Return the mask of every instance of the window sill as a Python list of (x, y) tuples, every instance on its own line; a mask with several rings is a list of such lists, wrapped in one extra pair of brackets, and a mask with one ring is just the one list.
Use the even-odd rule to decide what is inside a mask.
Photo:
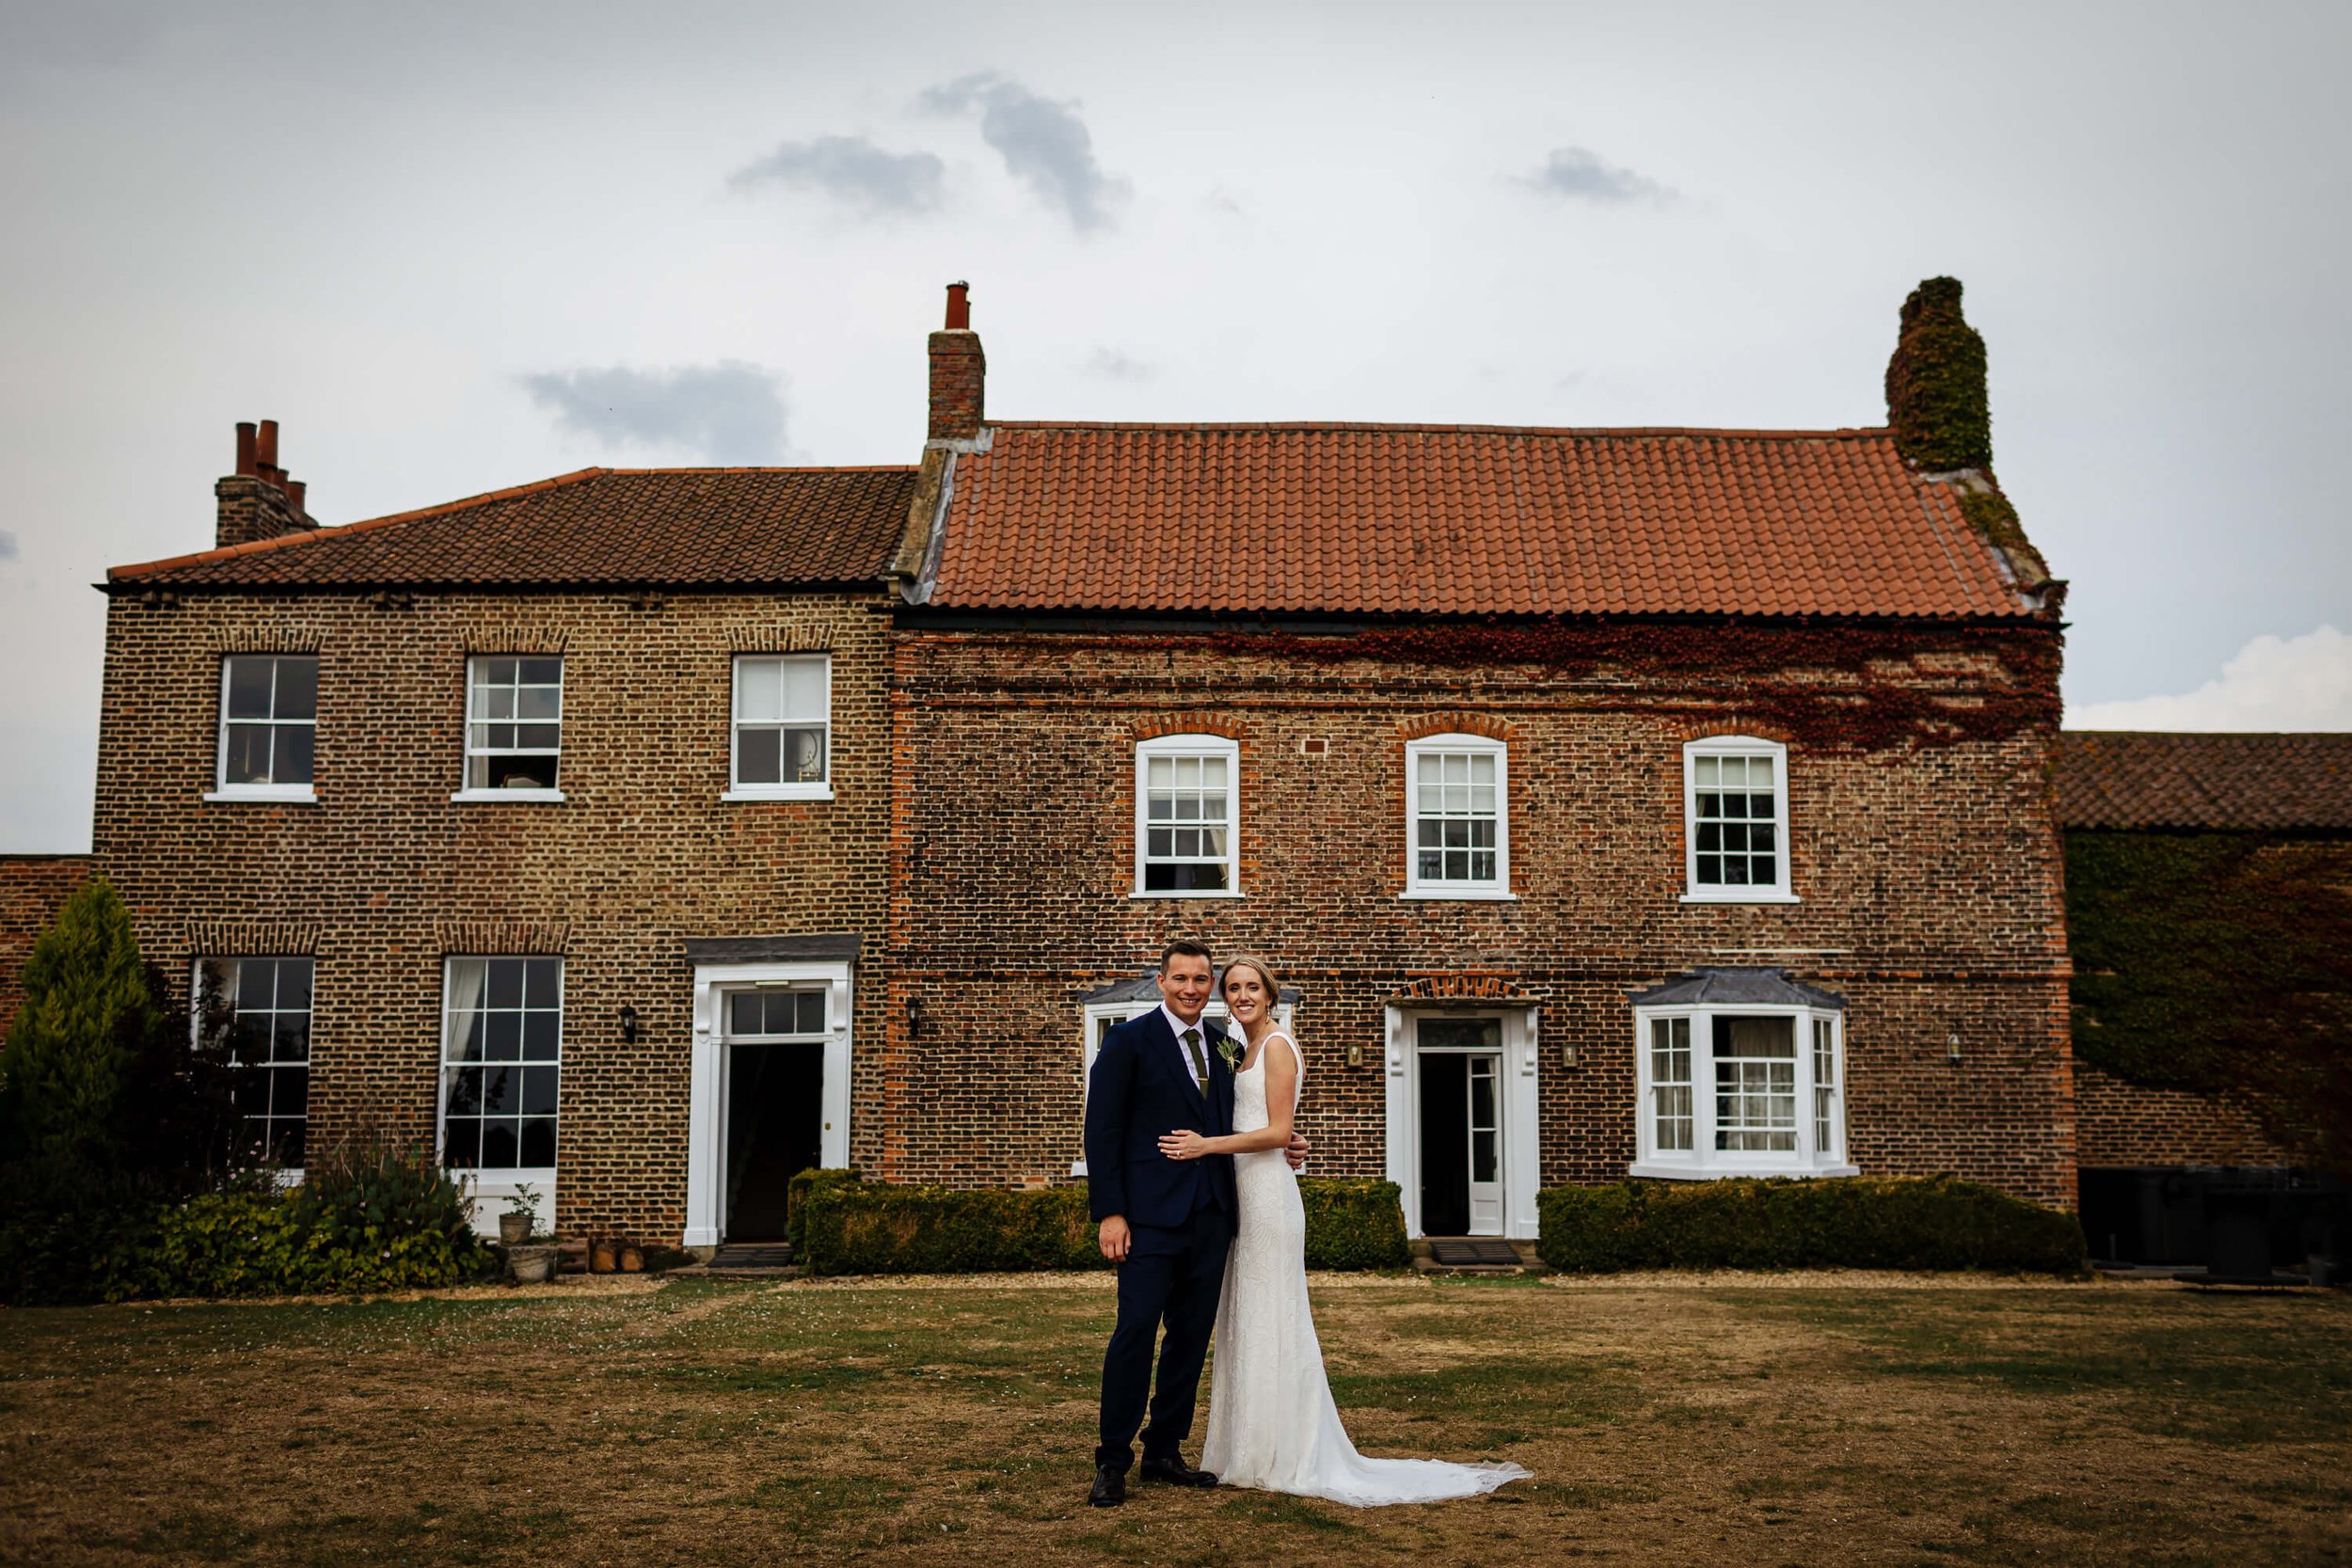
[(719, 799), (723, 802), (785, 801), (830, 801), (835, 797), (828, 784), (784, 787), (739, 787), (724, 791)]
[(201, 799), (208, 803), (317, 803), (319, 797), (308, 786), (231, 786), (204, 794)]
[(1460, 888), (1412, 888), (1399, 895), (1399, 899), (1428, 901), (1486, 901), (1491, 902), (1518, 901), (1519, 895), (1502, 889)]
[(1730, 904), (1734, 905), (1797, 904), (1803, 902), (1800, 897), (1790, 893), (1769, 890), (1755, 891), (1711, 890), (1699, 892), (1687, 892), (1680, 895), (1680, 902), (1687, 904)]
[(462, 789), (450, 795), (451, 801), (460, 803), (491, 803), (564, 802), (567, 797), (559, 789)]
[(1786, 1164), (1759, 1164), (1694, 1165), (1637, 1160), (1627, 1167), (1629, 1176), (1635, 1178), (1690, 1180), (1707, 1180), (1738, 1178), (1836, 1178), (1860, 1175), (1859, 1167), (1849, 1164), (1832, 1164), (1803, 1167)]
[(1130, 898), (1139, 900), (1167, 899), (1240, 899), (1246, 895), (1241, 892), (1233, 890), (1212, 890), (1202, 891), (1182, 890), (1135, 890), (1129, 895)]

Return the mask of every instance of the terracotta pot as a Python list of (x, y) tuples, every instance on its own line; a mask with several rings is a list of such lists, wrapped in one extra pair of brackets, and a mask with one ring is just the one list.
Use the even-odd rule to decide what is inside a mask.
[(644, 1268), (644, 1256), (641, 1248), (633, 1243), (623, 1243), (619, 1253), (619, 1267), (622, 1272), (631, 1273), (642, 1272)]
[(616, 1245), (612, 1241), (606, 1239), (596, 1239), (590, 1244), (590, 1269), (596, 1273), (614, 1273), (618, 1265)]
[(531, 1284), (545, 1283), (553, 1276), (559, 1250), (551, 1246), (526, 1246), (514, 1247), (508, 1253), (507, 1261), (510, 1276), (516, 1284)]

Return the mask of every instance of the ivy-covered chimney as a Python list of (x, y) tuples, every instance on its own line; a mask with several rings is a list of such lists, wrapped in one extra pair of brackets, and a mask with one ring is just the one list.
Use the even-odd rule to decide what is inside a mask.
[(1992, 467), (1986, 352), (1981, 336), (1962, 316), (1962, 282), (1949, 277), (1923, 280), (1903, 303), (1898, 344), (1887, 368), (1885, 385), (1890, 424), (1898, 452), (1912, 466), (1933, 473)]
[(305, 483), (293, 480), (278, 463), (278, 423), (274, 420), (237, 423), (235, 470), (215, 483), (217, 548), (274, 538), (315, 528), (305, 508)]
[(945, 328), (930, 335), (930, 404), (928, 439), (968, 441), (977, 436), (984, 419), (985, 356), (977, 335), (970, 327), (967, 282), (948, 284)]

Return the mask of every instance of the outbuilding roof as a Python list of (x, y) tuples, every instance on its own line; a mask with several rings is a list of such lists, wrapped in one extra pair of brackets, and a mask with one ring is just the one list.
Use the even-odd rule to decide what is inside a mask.
[(1888, 431), (1614, 430), (1343, 424), (1103, 424), (993, 422), (957, 461), (930, 604), (969, 609), (1473, 614), (1702, 614), (1965, 618), (2029, 616), (2042, 609), (1963, 514), (1954, 485), (1908, 467)]
[(2333, 832), (2352, 832), (2352, 733), (2207, 734), (2069, 730), (2061, 733), (2052, 764), (2060, 824), (2069, 829), (2217, 830)]
[(1847, 1006), (1842, 996), (1791, 978), (1785, 970), (1774, 967), (1722, 967), (1701, 966), (1683, 975), (1630, 995), (1634, 1006), (1778, 1006), (1842, 1010)]
[(904, 530), (915, 478), (913, 467), (613, 469), (595, 467), (436, 507), (109, 570), (109, 589), (266, 591), (394, 588), (533, 589), (576, 586), (752, 587), (840, 585), (880, 580)]

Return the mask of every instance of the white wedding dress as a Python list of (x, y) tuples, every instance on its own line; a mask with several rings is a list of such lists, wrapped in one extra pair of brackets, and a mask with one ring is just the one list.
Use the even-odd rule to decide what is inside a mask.
[[(1359, 1455), (1346, 1433), (1330, 1392), (1311, 1308), (1303, 1261), (1303, 1210), (1296, 1179), (1280, 1149), (1233, 1155), (1239, 1210), (1216, 1324), (1210, 1408), (1200, 1465), (1227, 1484), (1312, 1497), (1360, 1506), (1435, 1501), (1483, 1494), (1531, 1473), (1515, 1464), (1468, 1465), (1431, 1460), (1369, 1458)], [(1243, 1133), (1268, 1126), (1264, 1053), (1279, 1047), (1297, 1053), (1286, 1035), (1269, 1034), (1254, 1066), (1234, 1075), (1233, 1131)]]

